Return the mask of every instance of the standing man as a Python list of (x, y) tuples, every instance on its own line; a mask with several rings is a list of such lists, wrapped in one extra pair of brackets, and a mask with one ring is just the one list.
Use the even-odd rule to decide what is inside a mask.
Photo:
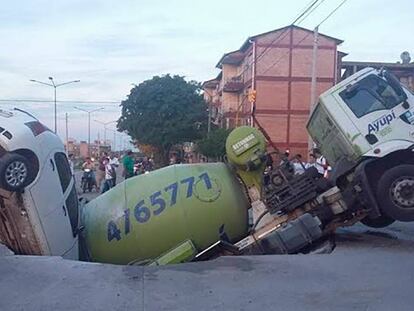
[(321, 177), (324, 177), (327, 170), (327, 162), (325, 158), (321, 153), (321, 152), (318, 148), (314, 148), (313, 151), (314, 156), (315, 154), (316, 162), (316, 167), (318, 171), (319, 175), (321, 175)]
[(294, 172), (295, 175), (300, 175), (304, 173), (305, 171), (305, 162), (304, 164), (302, 160), (302, 156), (301, 154), (297, 154), (292, 161), (293, 162)]
[(130, 149), (124, 157), (122, 163), (123, 161), (123, 166), (124, 172), (123, 174), (125, 178), (126, 180), (134, 175), (134, 159), (132, 158), (132, 154), (133, 154), (131, 150)]
[(68, 160), (72, 176), (74, 175), (74, 164), (73, 159), (73, 155), (72, 153), (68, 155)]
[(113, 186), (112, 184), (115, 171), (113, 167), (110, 163), (110, 160), (111, 159), (107, 158), (103, 160), (103, 161), (105, 168), (105, 179), (102, 191), (102, 193), (104, 193), (112, 188)]
[(113, 188), (116, 184), (116, 176), (117, 178), (116, 170), (119, 166), (119, 161), (116, 155), (114, 154), (113, 153), (110, 159), (109, 163), (113, 168), (113, 175), (112, 186)]
[(105, 178), (105, 166), (104, 162), (108, 157), (107, 153), (105, 152), (104, 152), (99, 160), (98, 168), (97, 170), (96, 177), (97, 191), (99, 191), (101, 190), (102, 182)]

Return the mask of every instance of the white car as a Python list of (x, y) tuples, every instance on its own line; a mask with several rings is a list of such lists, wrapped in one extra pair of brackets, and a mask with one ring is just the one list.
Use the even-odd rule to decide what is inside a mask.
[(78, 199), (74, 181), (62, 141), (51, 131), (32, 115), (20, 109), (7, 110), (0, 108), (0, 217), (0, 242), (5, 244), (16, 253), (21, 254), (56, 255), (78, 260), (78, 234), (79, 218)]

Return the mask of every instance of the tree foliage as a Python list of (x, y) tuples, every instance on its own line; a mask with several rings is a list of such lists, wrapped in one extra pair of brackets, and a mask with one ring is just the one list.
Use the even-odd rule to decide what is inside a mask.
[(137, 144), (137, 146), (140, 152), (144, 155), (148, 157), (152, 157), (158, 150), (154, 146), (146, 144)]
[(132, 89), (126, 100), (121, 103), (122, 113), (117, 125), (119, 130), (127, 132), (139, 145), (150, 145), (156, 148), (159, 152), (160, 159), (165, 165), (168, 160), (168, 154), (172, 146), (178, 143), (189, 141), (194, 141), (201, 138), (206, 129), (207, 117), (207, 107), (202, 97), (201, 92), (200, 84), (193, 81), (187, 82), (183, 77), (176, 75), (172, 76), (168, 74), (164, 76), (156, 76), (149, 80), (143, 82)]
[(197, 143), (198, 151), (205, 156), (212, 158), (218, 158), (222, 157), (225, 153), (225, 146), (226, 140), (231, 130), (223, 129), (224, 128), (219, 128), (211, 131), (209, 136), (205, 138), (198, 141)]

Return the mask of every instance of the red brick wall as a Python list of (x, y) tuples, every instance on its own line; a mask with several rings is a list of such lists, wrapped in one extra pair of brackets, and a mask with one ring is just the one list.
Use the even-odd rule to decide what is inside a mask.
[[(308, 137), (305, 126), (309, 115), (310, 105), (312, 58), (313, 40), (313, 33), (294, 28), (289, 30), (265, 35), (256, 39), (258, 61), (256, 67), (256, 88), (257, 92), (256, 103), (256, 118), (269, 135), (274, 143), (283, 150), (288, 148), (292, 154), (300, 153), (306, 158), (308, 151)], [(336, 41), (319, 35), (319, 48), (317, 56), (317, 96), (334, 84), (336, 45)], [(267, 48), (266, 54), (259, 55)]]

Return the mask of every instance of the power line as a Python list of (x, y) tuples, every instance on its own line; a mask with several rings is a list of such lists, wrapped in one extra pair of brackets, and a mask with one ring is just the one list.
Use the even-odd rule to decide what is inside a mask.
[(348, 0), (343, 0), (334, 10), (333, 9), (329, 15), (328, 13), (328, 16), (319, 23), (316, 27), (318, 27), (333, 15), (343, 4), (346, 4), (344, 3)]
[[(336, 8), (329, 13), (327, 17), (320, 22), (315, 28), (320, 26), (323, 23), (337, 11), (347, 0), (343, 0)], [(290, 51), (288, 51), (280, 57), (263, 72), (264, 75), (266, 73), (278, 63), (282, 60), (281, 59), (285, 57), (285, 55), (290, 53)], [(309, 33), (293, 46), (292, 48), (295, 48), (299, 46), (306, 38), (310, 36), (311, 32), (309, 32)], [(322, 2), (324, 1), (326, 0), (322, 0)]]
[(313, 13), (325, 0), (321, 0), (317, 5), (313, 7), (311, 11), (307, 12), (309, 13), (307, 14), (299, 21), (298, 20), (298, 24), (302, 23), (305, 19)]
[[(305, 8), (309, 7), (314, 0), (310, 0), (305, 6)], [(302, 12), (299, 12), (297, 16), (296, 15), (295, 20), (299, 18), (300, 16), (301, 14), (302, 16)]]
[(321, 0), (314, 0), (306, 10), (295, 19), (292, 23), (292, 25), (299, 21), (299, 19), (300, 19), (310, 10), (316, 5), (316, 3), (320, 1)]
[[(289, 31), (288, 27), (286, 27), (283, 32), (282, 32), (274, 39), (268, 45), (262, 52), (262, 53), (250, 62), (242, 71), (238, 76), (242, 76), (252, 65), (255, 61), (257, 65), (257, 63), (271, 47), (275, 43), (280, 40), (281, 41), (282, 40), (288, 35)], [(312, 1), (308, 3), (305, 7), (304, 11), (297, 16), (292, 22), (290, 25), (291, 26), (298, 22), (298, 24), (299, 24), (305, 20), (310, 14), (311, 13), (307, 14), (311, 9), (313, 13), (314, 7), (320, 0), (312, 0)], [(308, 14), (305, 16), (303, 15)], [(323, 3), (324, 0), (322, 0)]]
[[(119, 104), (123, 101), (100, 101), (80, 100), (58, 100), (57, 103), (70, 104)], [(0, 99), (0, 102), (23, 102), (44, 103), (54, 103), (54, 101), (52, 100), (29, 99)]]
[[(271, 69), (278, 63), (288, 54), (290, 53), (290, 50), (281, 56), (273, 63), (267, 68), (266, 69), (262, 74), (264, 74), (268, 72)], [(309, 32), (299, 41), (293, 46), (292, 45), (292, 49), (293, 49), (299, 46), (306, 38), (310, 36), (311, 32)]]

